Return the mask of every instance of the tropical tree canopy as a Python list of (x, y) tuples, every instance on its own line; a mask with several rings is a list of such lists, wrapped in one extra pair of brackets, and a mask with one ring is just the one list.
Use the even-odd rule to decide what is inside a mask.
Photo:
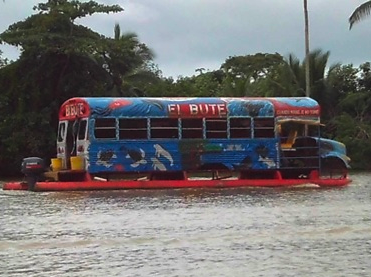
[(0, 60), (0, 134), (7, 134), (0, 137), (0, 165), (10, 167), (0, 171), (11, 173), (18, 170), (21, 159), (25, 156), (36, 155), (48, 158), (54, 152), (55, 136), (58, 120), (58, 108), (68, 98), (79, 96), (119, 96), (129, 95), (130, 87), (124, 87), (125, 76), (131, 76), (151, 62), (153, 55), (149, 48), (138, 40), (135, 34), (118, 34), (112, 38), (104, 36), (86, 27), (75, 23), (75, 19), (100, 13), (115, 13), (123, 10), (119, 5), (102, 5), (92, 1), (87, 2), (60, 0), (50, 0), (33, 8), (38, 12), (24, 20), (13, 24), (0, 35), (0, 41), (17, 47), (21, 51), (19, 59), (6, 66), (6, 61)]
[(7, 59), (2, 58), (2, 56), (3, 52), (0, 50), (0, 68), (1, 68), (6, 65), (8, 61), (7, 60)]
[(349, 24), (350, 24), (349, 28), (352, 29), (353, 25), (361, 21), (370, 15), (371, 11), (371, 1), (366, 1), (366, 2), (357, 7), (354, 11), (349, 18)]
[(106, 37), (84, 26), (76, 24), (76, 19), (97, 13), (115, 13), (124, 10), (116, 5), (102, 5), (92, 1), (87, 2), (60, 0), (50, 0), (34, 7), (37, 13), (8, 27), (0, 36), (0, 42), (16, 46), (22, 51), (18, 60), (12, 62), (0, 57), (0, 174), (19, 175), (19, 166), (23, 158), (29, 156), (39, 156), (47, 160), (55, 155), (56, 130), (58, 125), (58, 109), (66, 99), (78, 96), (111, 96), (192, 97), (215, 96), (225, 97), (252, 96), (270, 97), (291, 96), (305, 96), (306, 86), (306, 66), (310, 68), (311, 97), (315, 98), (321, 105), (322, 120), (325, 125), (322, 135), (346, 143), (353, 162), (353, 168), (371, 168), (371, 66), (367, 61), (357, 68), (352, 65), (328, 65), (330, 52), (317, 49), (310, 52), (307, 59), (301, 60), (292, 54), (286, 58), (278, 53), (260, 53), (228, 57), (217, 70), (209, 71), (201, 67), (196, 70), (197, 75), (186, 77), (179, 76), (175, 81), (172, 77), (163, 77), (159, 68), (153, 61), (154, 55), (148, 46), (141, 42), (135, 33), (122, 32), (121, 28), (117, 23), (113, 28), (113, 37)]

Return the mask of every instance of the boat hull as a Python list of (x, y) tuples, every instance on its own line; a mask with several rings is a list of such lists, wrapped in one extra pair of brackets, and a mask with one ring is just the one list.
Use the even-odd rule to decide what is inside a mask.
[[(240, 179), (206, 180), (202, 179), (182, 180), (147, 180), (103, 181), (83, 181), (63, 182), (59, 181), (47, 182), (36, 182), (32, 190), (35, 191), (80, 191), (103, 190), (114, 190), (137, 189), (169, 189), (192, 188), (222, 188), (245, 187), (287, 187), (307, 185), (315, 185), (321, 187), (340, 187), (348, 185), (352, 180), (348, 178), (340, 178), (336, 179), (328, 178), (315, 178), (313, 179)], [(11, 182), (3, 185), (3, 190), (29, 190), (27, 183), (21, 182)]]

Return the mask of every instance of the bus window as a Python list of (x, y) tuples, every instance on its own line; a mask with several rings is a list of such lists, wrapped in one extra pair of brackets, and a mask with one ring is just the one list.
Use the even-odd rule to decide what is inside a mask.
[(78, 135), (78, 139), (81, 140), (85, 140), (86, 138), (86, 134), (87, 120), (81, 120), (79, 126)]
[(150, 129), (151, 137), (152, 138), (178, 138), (178, 119), (176, 118), (152, 118), (150, 119), (151, 127), (151, 131)]
[(98, 139), (116, 139), (116, 122), (115, 118), (96, 118), (95, 120), (94, 137)]
[(58, 136), (58, 140), (56, 141), (60, 142), (63, 142), (65, 138), (66, 126), (66, 122), (60, 122), (59, 125)]
[(230, 118), (230, 138), (251, 138), (251, 119), (249, 118)]
[(206, 138), (227, 138), (227, 119), (211, 118), (207, 118), (205, 119), (206, 127)]
[(275, 137), (275, 133), (274, 128), (275, 123), (274, 118), (254, 118), (254, 137), (257, 138), (270, 138)]
[(147, 139), (147, 119), (143, 118), (123, 118), (119, 119), (119, 139)]
[(185, 118), (181, 120), (181, 128), (182, 138), (185, 139), (202, 139), (203, 137), (203, 122), (202, 118)]

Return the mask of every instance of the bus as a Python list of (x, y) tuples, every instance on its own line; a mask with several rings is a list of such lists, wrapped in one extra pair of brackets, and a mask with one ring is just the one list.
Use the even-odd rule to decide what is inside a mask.
[[(198, 97), (154, 98), (149, 97), (127, 98), (93, 97), (77, 97), (65, 101), (60, 108), (57, 141), (57, 156), (52, 161), (52, 169), (45, 173), (51, 187), (55, 181), (59, 184), (73, 183), (73, 188), (83, 188), (85, 183), (90, 188), (101, 188), (99, 184), (112, 188), (172, 187), (225, 186), (241, 186), (260, 185), (275, 186), (298, 185), (308, 182), (323, 185), (344, 185), (351, 182), (347, 175), (350, 160), (347, 155), (345, 145), (340, 142), (321, 137), (320, 107), (316, 100), (306, 97), (250, 98), (216, 97), (202, 98)], [(204, 181), (193, 182), (193, 176), (209, 178), (212, 180), (200, 178)]]

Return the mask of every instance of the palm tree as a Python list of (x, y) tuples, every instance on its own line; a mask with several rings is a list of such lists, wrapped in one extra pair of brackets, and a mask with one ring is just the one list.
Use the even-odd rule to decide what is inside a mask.
[(328, 94), (326, 90), (326, 74), (327, 68), (331, 69), (334, 65), (328, 66), (328, 62), (330, 54), (329, 50), (325, 52), (320, 49), (315, 49), (309, 53), (308, 57), (301, 62), (297, 57), (291, 54), (286, 59), (290, 71), (292, 75), (293, 81), (297, 89), (296, 94), (304, 93), (304, 90), (307, 85), (306, 80), (307, 79), (306, 74), (308, 71), (308, 66), (309, 64), (310, 80), (309, 86), (311, 87), (311, 97), (318, 101), (323, 108), (323, 110), (326, 110), (329, 103)]
[(141, 96), (146, 93), (138, 88), (138, 87), (158, 81), (158, 77), (155, 72), (150, 70), (150, 65), (152, 65), (152, 60), (154, 55), (150, 49), (144, 44), (139, 42), (137, 35), (134, 33), (122, 33), (120, 26), (117, 22), (114, 27), (114, 37), (110, 45), (111, 49), (110, 54), (106, 56), (107, 65), (111, 72), (113, 80), (112, 94), (113, 93), (120, 96), (126, 95), (137, 96)]
[(361, 21), (362, 20), (366, 17), (370, 15), (371, 11), (371, 1), (366, 1), (366, 2), (357, 7), (354, 11), (349, 18), (349, 25), (350, 23), (349, 29), (351, 29), (354, 24)]

